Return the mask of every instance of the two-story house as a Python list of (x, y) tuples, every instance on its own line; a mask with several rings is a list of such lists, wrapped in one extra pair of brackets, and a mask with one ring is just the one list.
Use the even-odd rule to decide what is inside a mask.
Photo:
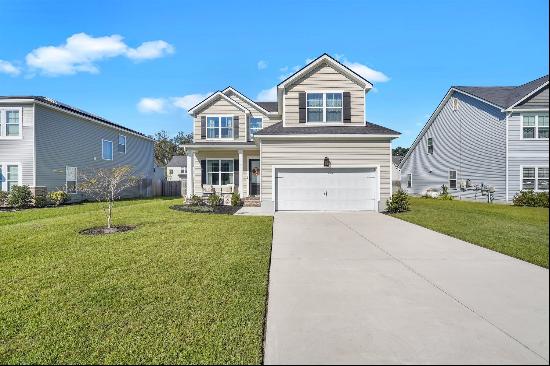
[(451, 87), (416, 139), (400, 164), (403, 188), (414, 194), (423, 194), (429, 189), (439, 189), (444, 184), (455, 197), (485, 199), (482, 195), (482, 188), (490, 191), (494, 190), (494, 200), (508, 202), (521, 190), (547, 191), (549, 186), (549, 90), (548, 75), (519, 86), (487, 87), (457, 86)]
[(379, 210), (391, 194), (392, 140), (399, 136), (399, 132), (365, 121), (366, 95), (373, 85), (367, 80), (328, 55), (323, 54), (277, 85), (277, 102), (255, 102), (232, 87), (216, 92), (189, 110), (194, 120), (194, 142), (186, 145), (188, 178), (187, 196), (208, 194), (213, 186), (217, 191), (225, 186), (231, 188), (243, 197), (257, 197), (265, 211), (300, 210)]
[[(114, 123), (103, 118), (48, 98), (39, 96), (1, 96), (0, 101), (0, 190), (9, 191), (13, 185), (29, 185), (33, 191), (45, 192), (62, 189), (71, 194), (74, 201), (83, 198), (78, 192), (78, 177), (83, 171), (131, 164), (135, 170), (135, 175), (148, 179), (152, 176), (154, 167), (153, 158), (154, 141), (141, 133)], [(137, 188), (127, 191), (125, 196), (148, 196), (147, 188)]]

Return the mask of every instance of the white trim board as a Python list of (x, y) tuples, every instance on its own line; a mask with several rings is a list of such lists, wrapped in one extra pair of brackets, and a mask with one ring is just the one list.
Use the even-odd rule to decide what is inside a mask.
[(252, 113), (248, 109), (235, 101), (220, 91), (217, 91), (200, 102), (192, 108), (188, 110), (188, 114), (193, 116), (204, 107), (210, 103), (215, 98), (222, 98), (247, 114)]

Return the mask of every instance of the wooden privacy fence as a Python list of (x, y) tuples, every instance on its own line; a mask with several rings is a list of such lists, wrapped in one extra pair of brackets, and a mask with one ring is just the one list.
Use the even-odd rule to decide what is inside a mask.
[(153, 191), (153, 196), (158, 197), (158, 196), (171, 197), (180, 197), (183, 195), (182, 188), (182, 181), (177, 181), (155, 180), (152, 185)]

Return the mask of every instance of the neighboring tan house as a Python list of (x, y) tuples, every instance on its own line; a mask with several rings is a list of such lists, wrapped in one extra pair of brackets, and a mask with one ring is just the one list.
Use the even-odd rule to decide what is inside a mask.
[[(0, 190), (9, 191), (13, 185), (28, 185), (34, 191), (51, 191), (62, 189), (70, 193), (75, 200), (82, 198), (78, 191), (78, 177), (83, 171), (131, 164), (135, 170), (135, 175), (150, 179), (153, 173), (153, 140), (145, 135), (124, 127), (92, 114), (45, 97), (37, 96), (0, 96)], [(126, 196), (147, 196), (146, 187), (126, 192)]]
[(402, 187), (412, 194), (423, 194), (429, 189), (440, 189), (443, 184), (447, 186), (451, 194), (463, 198), (485, 199), (481, 194), (482, 190), (494, 190), (494, 200), (508, 202), (521, 190), (547, 191), (549, 182), (549, 92), (548, 75), (519, 86), (497, 87), (478, 87), (452, 86), (414, 142), (400, 165), (402, 178)]
[(186, 156), (182, 155), (173, 156), (166, 166), (166, 179), (169, 181), (181, 181), (185, 179), (187, 171), (187, 160)]
[(255, 196), (265, 211), (302, 210), (326, 211), (331, 210), (380, 210), (391, 193), (392, 140), (400, 135), (396, 131), (365, 121), (366, 93), (374, 87), (371, 83), (325, 53), (277, 85), (277, 102), (254, 102), (232, 87), (216, 92), (189, 110), (190, 115), (194, 118), (194, 142), (186, 145), (188, 174), (194, 179), (188, 179), (187, 196), (209, 194), (213, 189), (217, 192), (238, 192), (245, 200)]
[(403, 156), (392, 156), (392, 179), (393, 191), (396, 191), (401, 188), (401, 170), (399, 167), (400, 162), (403, 158)]

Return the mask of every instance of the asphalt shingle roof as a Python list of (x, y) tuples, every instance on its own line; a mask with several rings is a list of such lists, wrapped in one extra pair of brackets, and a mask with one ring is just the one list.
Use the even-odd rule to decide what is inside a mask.
[(387, 135), (393, 135), (398, 136), (400, 133), (385, 127), (369, 122), (367, 122), (365, 126), (326, 126), (304, 127), (300, 126), (296, 127), (283, 127), (283, 122), (278, 122), (255, 133), (255, 135), (263, 136), (264, 135), (285, 135), (320, 134), (372, 134), (376, 135), (380, 134)]
[(255, 103), (270, 112), (277, 112), (278, 110), (278, 102), (260, 102), (256, 101)]
[(475, 96), (488, 102), (494, 104), (503, 108), (507, 108), (513, 105), (549, 80), (549, 76), (547, 75), (542, 77), (521, 85), (519, 86), (502, 86), (490, 87), (468, 86), (452, 86), (456, 89)]
[(187, 157), (184, 155), (174, 155), (171, 160), (168, 162), (167, 167), (186, 167), (187, 165)]

